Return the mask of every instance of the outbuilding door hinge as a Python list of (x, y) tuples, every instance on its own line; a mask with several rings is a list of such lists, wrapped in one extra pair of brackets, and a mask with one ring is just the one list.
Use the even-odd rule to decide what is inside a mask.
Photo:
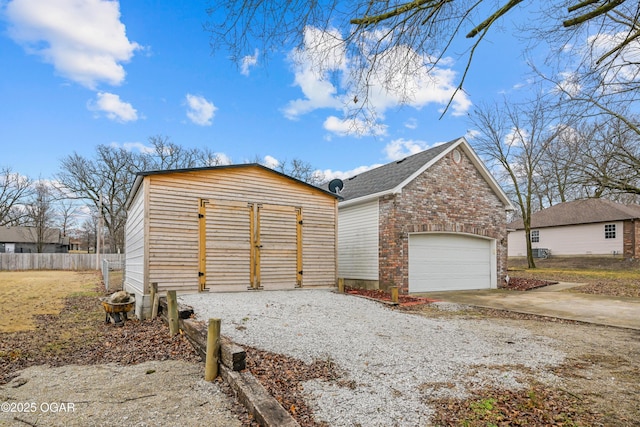
[(204, 218), (204, 215), (202, 214), (198, 214), (198, 218)]
[(203, 272), (198, 272), (198, 276), (201, 277), (205, 275), (205, 273)]

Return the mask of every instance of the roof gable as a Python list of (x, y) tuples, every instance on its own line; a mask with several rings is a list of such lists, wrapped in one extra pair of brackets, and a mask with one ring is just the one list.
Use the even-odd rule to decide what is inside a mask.
[[(626, 220), (640, 218), (640, 205), (626, 205), (618, 203), (605, 199), (593, 199), (584, 199), (558, 204), (534, 213), (531, 215), (531, 228), (537, 228), (605, 222)], [(515, 229), (524, 229), (523, 221), (520, 219), (509, 224), (508, 227)]]
[(344, 189), (339, 193), (344, 199), (341, 205), (363, 202), (389, 194), (398, 193), (408, 184), (451, 151), (457, 147), (464, 151), (489, 185), (503, 203), (507, 209), (513, 209), (509, 199), (464, 138), (459, 138), (448, 142), (397, 161), (392, 162), (344, 180)]
[(194, 168), (166, 170), (159, 170), (139, 172), (137, 175), (125, 205), (128, 209), (144, 178), (148, 176), (153, 176), (173, 174), (180, 174), (192, 172), (205, 172), (210, 171), (214, 173), (217, 171), (250, 169), (252, 168), (261, 170), (278, 177), (295, 182), (295, 183), (309, 188), (322, 194), (336, 198), (341, 198), (341, 196), (334, 193), (330, 192), (325, 188), (321, 188), (297, 179), (280, 172), (257, 163), (249, 163), (245, 164), (237, 164), (218, 166)]

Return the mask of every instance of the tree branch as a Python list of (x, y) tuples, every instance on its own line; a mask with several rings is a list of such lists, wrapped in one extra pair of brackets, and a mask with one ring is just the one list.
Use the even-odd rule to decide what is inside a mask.
[(504, 15), (508, 12), (514, 7), (524, 0), (511, 0), (505, 5), (499, 9), (490, 16), (484, 21), (469, 32), (466, 36), (468, 38), (472, 38), (482, 31), (489, 28), (495, 21)]
[(563, 22), (563, 26), (566, 28), (581, 24), (590, 20), (594, 18), (605, 14), (625, 2), (625, 0), (615, 0), (605, 4), (604, 4), (590, 12), (579, 16), (575, 18), (567, 20)]
[(454, 0), (415, 0), (409, 3), (405, 3), (388, 12), (372, 16), (366, 16), (362, 18), (355, 18), (350, 20), (350, 23), (359, 26), (367, 26), (376, 25), (386, 20), (403, 14), (411, 10), (421, 8), (430, 3), (435, 3), (435, 4), (427, 6), (427, 8), (433, 8), (438, 7), (445, 3), (449, 2)]

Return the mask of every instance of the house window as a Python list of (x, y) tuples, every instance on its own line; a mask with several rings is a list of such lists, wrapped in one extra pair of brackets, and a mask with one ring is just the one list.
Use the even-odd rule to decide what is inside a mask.
[(533, 243), (537, 243), (540, 241), (539, 230), (532, 230), (531, 233), (531, 242)]
[(604, 225), (605, 239), (615, 239), (616, 237), (616, 224), (606, 224)]

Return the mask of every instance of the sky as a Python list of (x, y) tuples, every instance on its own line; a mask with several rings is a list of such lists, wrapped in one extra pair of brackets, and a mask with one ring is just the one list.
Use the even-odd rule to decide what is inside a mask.
[[(376, 165), (383, 164), (468, 134), (469, 130), (468, 114), (476, 104), (501, 99), (522, 87), (528, 69), (519, 46), (508, 30), (491, 32), (477, 53), (464, 89), (443, 118), (439, 118), (466, 63), (449, 57), (437, 71), (437, 83), (419, 84), (411, 105), (402, 105), (392, 95), (377, 97), (379, 121), (371, 126), (351, 122), (344, 116), (342, 100), (349, 95), (336, 83), (322, 81), (305, 63), (305, 52), (284, 47), (266, 60), (259, 49), (236, 64), (223, 52), (212, 53), (209, 33), (202, 28), (208, 20), (207, 2), (180, 0), (169, 1), (41, 0), (0, 0), (0, 166), (35, 179), (53, 179), (60, 170), (61, 160), (74, 153), (92, 158), (98, 145), (111, 144), (133, 150), (143, 150), (152, 136), (163, 136), (184, 147), (209, 148), (227, 163), (247, 163), (259, 158), (267, 165), (299, 158), (325, 174), (325, 178), (346, 178)], [(306, 37), (319, 37), (312, 30)], [(303, 60), (294, 64), (293, 56)]]

